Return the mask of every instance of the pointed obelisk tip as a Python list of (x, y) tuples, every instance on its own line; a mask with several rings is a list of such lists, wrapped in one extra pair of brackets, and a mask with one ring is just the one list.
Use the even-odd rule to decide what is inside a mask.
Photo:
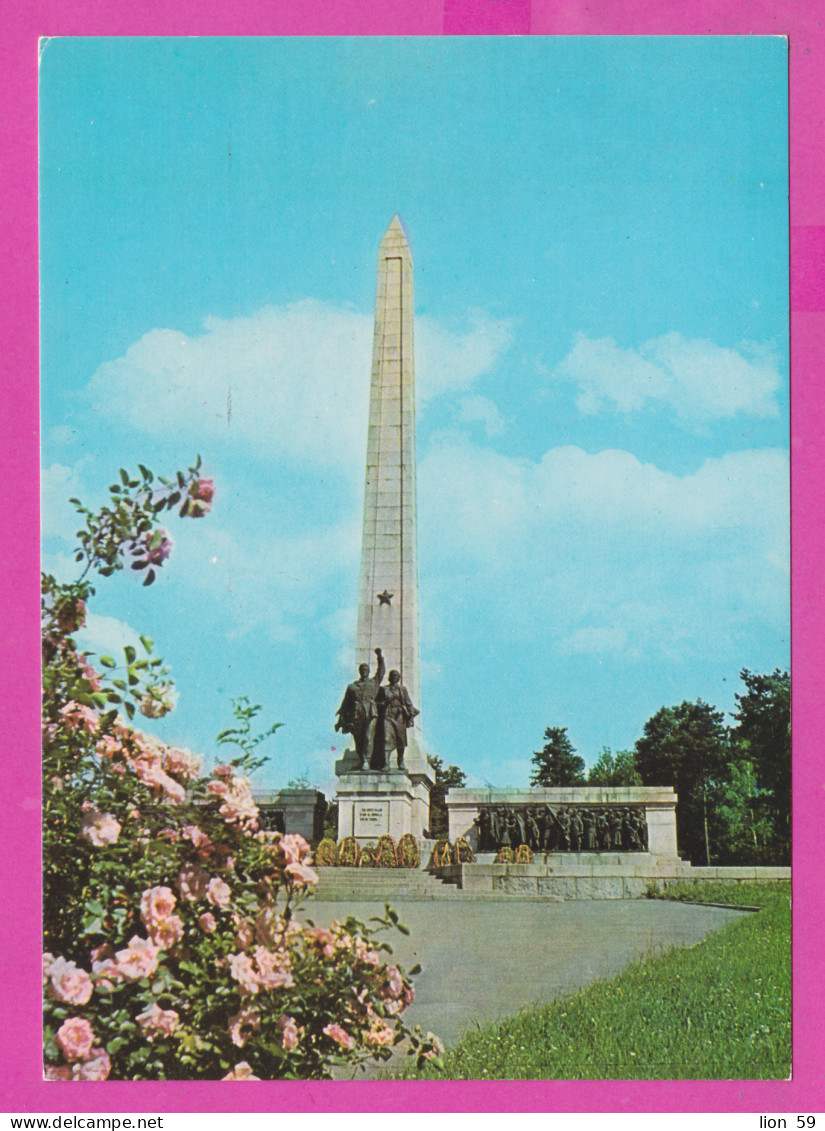
[(400, 233), (404, 240), (409, 244), (409, 238), (403, 222), (399, 214), (397, 212), (393, 217), (384, 235), (384, 239)]

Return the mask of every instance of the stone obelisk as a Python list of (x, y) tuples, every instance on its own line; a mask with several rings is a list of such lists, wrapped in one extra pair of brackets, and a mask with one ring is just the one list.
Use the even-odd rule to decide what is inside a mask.
[[(415, 707), (421, 710), (419, 683), (417, 579), (412, 256), (400, 217), (394, 216), (379, 246), (366, 461), (362, 544), (355, 664), (368, 663), (375, 668), (374, 648), (382, 648), (387, 672), (397, 669)], [(339, 836), (353, 835), (366, 844), (382, 831), (397, 836), (408, 831), (419, 837), (428, 820), (428, 793), (434, 775), (423, 753), (418, 726), (409, 728), (404, 771), (398, 771), (392, 754), (383, 773), (350, 773), (346, 757), (338, 766)]]
[[(387, 670), (397, 669), (414, 705), (420, 709), (418, 640), (414, 386), (413, 269), (410, 248), (402, 223), (396, 214), (379, 245), (365, 479), (361, 566), (356, 644), (356, 662), (371, 662), (375, 646), (383, 649)], [(416, 726), (409, 730), (406, 762), (409, 771), (431, 774), (423, 757)]]

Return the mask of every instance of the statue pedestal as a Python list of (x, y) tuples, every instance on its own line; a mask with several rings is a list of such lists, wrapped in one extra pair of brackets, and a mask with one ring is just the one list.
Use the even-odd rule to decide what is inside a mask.
[(411, 777), (403, 770), (392, 769), (387, 771), (346, 772), (340, 775), (336, 795), (338, 806), (338, 839), (354, 835), (360, 847), (367, 845), (374, 846), (381, 835), (389, 834), (397, 841), (403, 834), (410, 833), (419, 841), (429, 822), (429, 804), (430, 780), (422, 775)]

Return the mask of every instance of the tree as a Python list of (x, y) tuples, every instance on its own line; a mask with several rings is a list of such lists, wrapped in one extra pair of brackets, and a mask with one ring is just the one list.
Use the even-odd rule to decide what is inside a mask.
[(427, 760), (434, 772), (435, 780), (430, 792), (429, 831), (432, 838), (437, 839), (446, 839), (448, 835), (448, 812), (446, 802), (446, 792), (452, 788), (463, 788), (466, 783), (466, 774), (459, 768), (453, 765), (444, 767), (442, 760), (438, 756), (428, 755)]
[(745, 693), (736, 695), (738, 709), (733, 715), (738, 724), (732, 731), (732, 739), (741, 756), (752, 764), (758, 790), (757, 809), (761, 817), (769, 817), (773, 824), (773, 839), (776, 850), (785, 858), (789, 857), (791, 826), (791, 722), (790, 679), (787, 672), (776, 669), (769, 675), (759, 675), (744, 668), (739, 675), (746, 687)]
[(566, 728), (555, 727), (544, 730), (545, 745), (542, 750), (533, 754), (532, 763), (536, 767), (531, 777), (530, 786), (561, 786), (585, 784), (584, 774), (585, 766), (584, 760), (577, 754), (568, 737)]
[(719, 782), (724, 780), (729, 751), (728, 734), (723, 722), (723, 713), (699, 699), (695, 702), (683, 701), (679, 706), (662, 708), (645, 724), (644, 735), (635, 744), (635, 761), (645, 785), (674, 786), (677, 794), (677, 835), (679, 847), (692, 859), (710, 863), (711, 855), (710, 816)]
[(634, 786), (642, 784), (642, 779), (636, 764), (634, 751), (620, 751), (614, 756), (612, 752), (608, 747), (604, 747), (598, 760), (589, 770), (587, 780), (588, 784), (611, 786)]

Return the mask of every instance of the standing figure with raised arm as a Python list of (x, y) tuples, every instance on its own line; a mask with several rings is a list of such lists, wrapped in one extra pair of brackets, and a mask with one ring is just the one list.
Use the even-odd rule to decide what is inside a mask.
[(396, 669), (389, 672), (389, 684), (379, 688), (376, 698), (379, 718), (378, 737), (374, 759), (374, 769), (388, 769), (390, 757), (393, 751), (397, 751), (397, 764), (399, 769), (404, 769), (404, 751), (407, 745), (407, 729), (413, 725), (413, 720), (420, 712), (413, 706), (406, 687), (402, 686), (400, 674)]
[(352, 735), (358, 760), (355, 770), (364, 770), (366, 760), (367, 766), (372, 761), (378, 715), (376, 697), (385, 672), (385, 665), (381, 649), (375, 648), (377, 664), (373, 677), (369, 678), (369, 665), (365, 663), (359, 665), (359, 679), (348, 685), (337, 713), (335, 730)]

